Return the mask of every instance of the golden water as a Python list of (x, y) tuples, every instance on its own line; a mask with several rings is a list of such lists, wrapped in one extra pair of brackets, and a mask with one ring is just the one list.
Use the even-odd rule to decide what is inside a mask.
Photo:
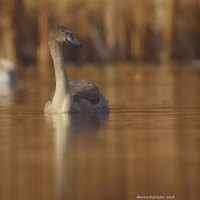
[(108, 66), (103, 68), (93, 67), (76, 68), (72, 67), (68, 69), (70, 80), (80, 80), (86, 78), (95, 83), (110, 102), (111, 111), (110, 115), (77, 114), (69, 115), (65, 114), (45, 117), (43, 113), (43, 107), (54, 87), (54, 78), (52, 73), (49, 77), (40, 78), (35, 70), (28, 69), (18, 78), (14, 94), (7, 97), (0, 97), (0, 199), (5, 200), (92, 200), (113, 200), (156, 199), (197, 200), (200, 196), (200, 152), (200, 70), (190, 65), (184, 66), (172, 65), (154, 66), (150, 64), (142, 65), (125, 64), (120, 66)]

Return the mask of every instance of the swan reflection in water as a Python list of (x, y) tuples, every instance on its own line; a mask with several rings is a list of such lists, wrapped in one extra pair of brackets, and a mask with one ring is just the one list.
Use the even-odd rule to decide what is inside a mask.
[(67, 170), (68, 172), (67, 166), (69, 166), (69, 163), (67, 163), (67, 154), (68, 146), (70, 143), (70, 139), (74, 134), (83, 135), (84, 138), (89, 138), (99, 130), (101, 126), (105, 124), (109, 117), (109, 113), (75, 113), (71, 114), (60, 114), (46, 115), (47, 122), (51, 126), (53, 126), (54, 132), (54, 164), (55, 186), (55, 199), (60, 200), (67, 196), (67, 184), (69, 181)]

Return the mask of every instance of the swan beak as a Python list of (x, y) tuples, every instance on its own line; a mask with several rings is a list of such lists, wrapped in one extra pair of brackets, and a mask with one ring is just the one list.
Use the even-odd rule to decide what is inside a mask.
[(74, 44), (81, 47), (82, 45), (77, 39), (72, 36), (74, 35), (69, 34), (66, 36), (66, 40), (73, 44)]

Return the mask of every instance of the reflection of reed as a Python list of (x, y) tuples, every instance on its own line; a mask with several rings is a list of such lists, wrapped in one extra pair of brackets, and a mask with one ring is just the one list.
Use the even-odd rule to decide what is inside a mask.
[[(57, 200), (66, 199), (64, 198), (67, 194), (67, 188), (68, 182), (67, 180), (69, 179), (67, 171), (68, 171), (67, 166), (70, 166), (67, 162), (67, 143), (68, 145), (70, 141), (70, 135), (75, 133), (84, 134), (94, 134), (98, 129), (102, 125), (103, 125), (108, 118), (109, 114), (103, 114), (105, 113), (97, 114), (92, 114), (89, 113), (85, 114), (61, 114), (53, 115), (51, 116), (53, 124), (54, 130), (55, 128), (54, 143), (54, 154), (55, 158), (54, 162), (55, 184), (55, 196)], [(47, 119), (51, 122), (50, 118)]]

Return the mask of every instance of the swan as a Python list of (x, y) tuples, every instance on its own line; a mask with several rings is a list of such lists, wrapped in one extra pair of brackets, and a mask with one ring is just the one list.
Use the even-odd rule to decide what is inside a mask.
[(14, 89), (15, 81), (15, 68), (16, 68), (14, 63), (10, 60), (3, 58), (1, 58), (0, 61), (0, 96), (8, 96), (12, 95), (13, 89)]
[(48, 43), (54, 67), (56, 84), (55, 91), (51, 95), (50, 100), (46, 103), (44, 107), (44, 111), (46, 114), (61, 113), (69, 113), (73, 112), (77, 113), (86, 112), (110, 112), (109, 105), (108, 107), (108, 102), (104, 96), (100, 92), (97, 86), (87, 80), (83, 80), (79, 82), (69, 82), (66, 69), (65, 68), (63, 56), (62, 51), (62, 43), (67, 41), (71, 43), (81, 47), (82, 45), (73, 35), (71, 31), (67, 28), (63, 26), (57, 25), (51, 30), (49, 34)]

